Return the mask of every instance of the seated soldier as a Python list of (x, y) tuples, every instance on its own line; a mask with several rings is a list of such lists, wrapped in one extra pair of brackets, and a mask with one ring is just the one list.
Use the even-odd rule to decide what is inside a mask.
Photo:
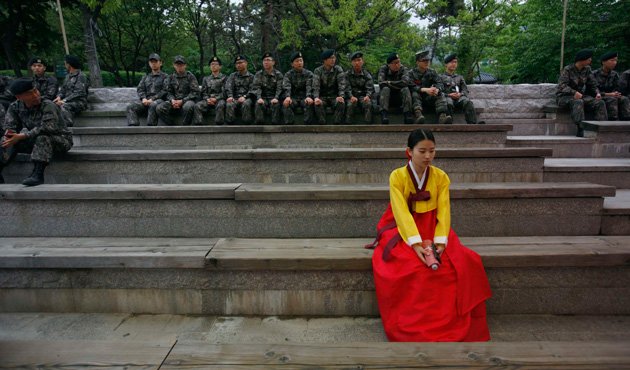
[(352, 67), (346, 71), (347, 87), (346, 97), (348, 98), (346, 105), (346, 124), (351, 124), (354, 111), (358, 108), (364, 112), (364, 122), (368, 124), (372, 123), (373, 100), (374, 90), (374, 82), (371, 74), (363, 68), (364, 61), (362, 52), (358, 51), (350, 56)]
[(336, 57), (333, 49), (328, 49), (320, 55), (323, 65), (315, 69), (313, 73), (313, 94), (315, 107), (314, 108), (315, 115), (318, 123), (322, 125), (326, 125), (326, 106), (334, 107), (334, 115), (333, 122), (335, 125), (342, 124), (345, 108), (346, 79), (343, 70), (340, 66), (336, 65)]
[(630, 98), (630, 69), (625, 71), (621, 74), (621, 75), (619, 83), (618, 90), (621, 94), (623, 96)]
[(71, 55), (67, 55), (65, 59), (65, 66), (68, 72), (59, 94), (53, 101), (60, 107), (62, 116), (65, 120), (68, 127), (72, 127), (74, 115), (79, 112), (83, 111), (87, 109), (87, 103), (89, 84), (89, 80), (87, 76), (81, 72), (81, 68), (82, 64), (78, 57)]
[(590, 65), (592, 60), (593, 50), (585, 49), (578, 52), (575, 57), (575, 63), (567, 66), (562, 70), (557, 87), (556, 95), (558, 107), (568, 107), (571, 111), (571, 120), (578, 126), (577, 137), (584, 137), (584, 130), (580, 123), (584, 121), (584, 110), (586, 109), (594, 112), (595, 116), (595, 120), (606, 121), (607, 117), (605, 102), (603, 101), (594, 76), (592, 75)]
[(593, 73), (598, 83), (599, 90), (606, 105), (608, 118), (610, 120), (615, 120), (619, 119), (625, 121), (630, 120), (630, 99), (622, 94), (619, 89), (620, 81), (620, 76), (614, 69), (617, 64), (618, 56), (618, 52), (610, 52), (605, 54), (601, 57), (602, 67), (594, 71)]
[(301, 52), (296, 52), (290, 58), (292, 69), (285, 74), (283, 79), (284, 99), (282, 110), (285, 124), (295, 124), (294, 115), (294, 111), (298, 106), (304, 109), (304, 123), (309, 124), (313, 123), (313, 106), (314, 102), (312, 98), (312, 89), (313, 73), (304, 68), (304, 61)]
[(11, 84), (14, 80), (14, 78), (9, 76), (0, 76), (0, 105), (2, 105), (5, 110), (9, 108), (8, 107), (15, 99), (14, 95), (10, 92), (9, 88)]
[(246, 57), (241, 54), (237, 54), (235, 58), (235, 62), (236, 71), (231, 74), (228, 78), (225, 85), (226, 107), (226, 122), (230, 124), (234, 122), (237, 108), (241, 110), (243, 124), (252, 124), (252, 110), (253, 102), (252, 98), (253, 92), (253, 83), (254, 75), (247, 70), (248, 63)]
[[(0, 174), (2, 169), (10, 164), (18, 153), (31, 153), (31, 158), (34, 164), (33, 174), (21, 183), (27, 186), (34, 186), (44, 183), (44, 169), (51, 161), (54, 153), (65, 153), (73, 146), (72, 135), (68, 129), (65, 122), (61, 117), (59, 108), (52, 102), (46, 99), (41, 99), (39, 92), (35, 87), (33, 80), (29, 78), (21, 78), (14, 81), (10, 87), (10, 91), (14, 94), (18, 101), (11, 104), (6, 115), (3, 127), (4, 135), (2, 140), (0, 162)], [(0, 183), (4, 183), (4, 178), (0, 175)], [(25, 128), (26, 132), (20, 133)]]
[(39, 57), (35, 57), (29, 61), (29, 65), (34, 74), (33, 79), (36, 87), (40, 93), (42, 99), (47, 99), (51, 101), (57, 97), (59, 88), (58, 82), (56, 78), (51, 75), (45, 74), (46, 66), (43, 60)]
[[(467, 124), (477, 124), (477, 118), (474, 106), (472, 102), (468, 97), (468, 90), (463, 76), (455, 73), (458, 63), (457, 58), (457, 54), (451, 54), (445, 58), (444, 63), (446, 67), (446, 72), (440, 75), (442, 80), (448, 109), (448, 114), (453, 118), (454, 108), (462, 109), (464, 111)], [(486, 124), (482, 120), (479, 124)]]
[(264, 124), (264, 119), (265, 111), (271, 111), (271, 120), (272, 124), (281, 124), (281, 108), (280, 101), (282, 93), (282, 88), (283, 74), (274, 68), (275, 62), (273, 55), (269, 52), (265, 52), (262, 57), (263, 69), (257, 72), (254, 77), (253, 88), (253, 92), (256, 97), (255, 120), (257, 124)]
[(442, 80), (437, 72), (433, 69), (429, 67), (431, 62), (430, 51), (422, 51), (415, 54), (417, 67), (409, 72), (409, 78), (412, 82), (411, 92), (412, 90), (413, 109), (415, 118), (414, 123), (422, 125), (425, 121), (422, 111), (432, 105), (439, 116), (439, 124), (452, 124), (452, 116), (447, 115), (448, 110), (445, 97), (444, 97)]
[(227, 76), (221, 73), (222, 65), (221, 59), (216, 56), (214, 56), (209, 63), (212, 73), (203, 79), (201, 91), (202, 100), (197, 103), (194, 110), (193, 123), (195, 125), (202, 125), (203, 117), (210, 109), (215, 109), (215, 125), (223, 125), (225, 121), (225, 110), (226, 104), (224, 92), (224, 86)]
[(391, 53), (387, 58), (387, 64), (382, 66), (379, 70), (378, 77), (378, 82), (380, 90), (381, 124), (389, 124), (388, 115), (390, 104), (402, 107), (406, 124), (414, 123), (411, 115), (412, 105), (411, 91), (410, 90), (411, 82), (408, 77), (408, 70), (401, 62), (399, 54), (395, 53)]
[(170, 113), (174, 111), (181, 112), (183, 119), (183, 125), (190, 125), (192, 121), (193, 113), (195, 105), (199, 97), (199, 87), (196, 77), (190, 72), (186, 70), (187, 65), (184, 57), (179, 55), (174, 58), (175, 72), (166, 79), (165, 89), (167, 93), (166, 101), (160, 104), (157, 109), (157, 114), (159, 118), (169, 126), (175, 125)]
[(165, 82), (169, 75), (161, 70), (162, 62), (158, 54), (154, 53), (149, 56), (149, 65), (151, 72), (143, 77), (137, 87), (137, 94), (140, 100), (132, 103), (127, 106), (126, 110), (128, 126), (139, 126), (138, 114), (142, 114), (148, 111), (147, 120), (147, 126), (156, 126), (158, 123), (157, 108), (163, 103), (167, 93), (165, 86)]

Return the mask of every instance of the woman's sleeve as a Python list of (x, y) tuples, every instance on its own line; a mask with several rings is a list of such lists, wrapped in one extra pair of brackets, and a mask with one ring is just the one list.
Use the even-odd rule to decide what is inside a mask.
[(403, 240), (405, 240), (409, 246), (418, 243), (422, 243), (422, 239), (420, 235), (414, 220), (410, 212), (409, 212), (407, 200), (403, 193), (404, 183), (404, 179), (399, 177), (397, 171), (394, 171), (390, 176), (390, 201), (395, 220), (400, 234)]
[(450, 211), (450, 198), (449, 189), (450, 181), (447, 175), (443, 173), (443, 177), (440, 178), (437, 185), (437, 220), (434, 238), (434, 243), (439, 244), (447, 244), (447, 238), (450, 231), (451, 216)]

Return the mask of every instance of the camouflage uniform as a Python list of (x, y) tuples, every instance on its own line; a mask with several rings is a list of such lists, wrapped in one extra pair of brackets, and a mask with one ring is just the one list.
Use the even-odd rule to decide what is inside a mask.
[[(256, 97), (255, 108), (255, 114), (256, 124), (260, 124), (264, 123), (264, 117), (265, 111), (271, 110), (271, 122), (274, 124), (281, 124), (281, 105), (283, 74), (274, 68), (271, 74), (267, 73), (264, 68), (256, 73), (253, 84), (253, 93)], [(258, 104), (258, 99), (263, 99), (265, 104)], [(274, 99), (279, 100), (275, 105), (270, 102)]]
[(40, 78), (34, 75), (33, 80), (37, 89), (40, 93), (42, 99), (54, 100), (58, 95), (59, 86), (57, 80), (54, 76), (50, 75), (44, 73), (42, 77)]
[(330, 71), (325, 70), (327, 69), (323, 65), (315, 69), (313, 76), (313, 99), (318, 98), (323, 101), (321, 105), (315, 105), (314, 110), (318, 123), (326, 125), (326, 106), (334, 107), (334, 116), (333, 123), (338, 124), (343, 123), (343, 119), (345, 107), (345, 103), (341, 103), (336, 100), (337, 96), (345, 99), (345, 93), (347, 89), (346, 84), (346, 78), (343, 70), (339, 65), (334, 65)]
[[(444, 94), (444, 90), (441, 77), (436, 70), (429, 68), (423, 73), (417, 68), (414, 68), (408, 72), (408, 77), (412, 84), (410, 88), (412, 92), (413, 111), (421, 111), (425, 110), (427, 106), (434, 106), (437, 114), (443, 113), (448, 114), (448, 108)], [(431, 88), (433, 86), (440, 90), (437, 96), (432, 96), (426, 93), (420, 92), (421, 88)]]
[(171, 100), (183, 100), (182, 106), (178, 109), (182, 113), (184, 125), (190, 125), (193, 117), (194, 106), (199, 98), (199, 87), (196, 77), (190, 71), (186, 71), (180, 76), (176, 71), (166, 79), (165, 85), (165, 89), (167, 93), (166, 100), (158, 106), (157, 111), (158, 117), (169, 126), (175, 125), (171, 113), (174, 109)]
[[(390, 102), (391, 103), (393, 99), (397, 105), (401, 103), (403, 112), (407, 113), (411, 112), (412, 106), (412, 101), (411, 92), (409, 88), (411, 84), (408, 74), (408, 70), (404, 65), (396, 72), (391, 71), (388, 65), (384, 65), (379, 69), (378, 78), (378, 83), (380, 87), (380, 98), (379, 102), (381, 107), (381, 111), (389, 111)], [(390, 81), (389, 85), (386, 81)]]
[(73, 118), (76, 113), (87, 109), (87, 103), (89, 84), (89, 78), (79, 70), (77, 72), (67, 74), (64, 82), (58, 95), (65, 103), (60, 106), (62, 117), (66, 122), (67, 127), (73, 127)]
[[(440, 75), (442, 81), (444, 90), (443, 90), (448, 110), (448, 115), (453, 116), (454, 109), (462, 109), (465, 114), (465, 119), (468, 124), (477, 124), (477, 118), (474, 106), (471, 100), (467, 97), (468, 93), (467, 86), (463, 77), (463, 76), (456, 73), (450, 74), (446, 72)], [(448, 96), (448, 94), (458, 92), (462, 95), (459, 99), (454, 99)]]
[[(217, 76), (211, 75), (204, 78), (202, 84), (201, 92), (202, 96), (202, 100), (197, 103), (194, 110), (193, 121), (193, 125), (201, 125), (203, 120), (203, 115), (208, 113), (209, 109), (215, 109), (215, 124), (222, 125), (225, 121), (225, 111), (226, 103), (225, 99), (224, 86), (227, 76), (221, 73), (220, 72)], [(218, 99), (215, 105), (208, 104), (206, 100), (211, 98), (215, 98)]]
[(622, 73), (619, 81), (618, 90), (623, 95), (627, 97), (630, 97), (630, 70), (627, 70)]
[(16, 134), (26, 128), (27, 139), (20, 141), (11, 147), (1, 148), (0, 166), (5, 167), (13, 160), (18, 153), (31, 153), (32, 161), (50, 163), (54, 153), (64, 153), (71, 149), (73, 143), (71, 134), (61, 116), (59, 108), (51, 100), (43, 99), (39, 105), (29, 108), (21, 101), (17, 101), (11, 104), (6, 115), (6, 119), (3, 126), (3, 132), (10, 128)]
[[(571, 118), (579, 127), (584, 118), (584, 109), (592, 110), (595, 114), (595, 120), (606, 121), (607, 117), (605, 102), (595, 98), (599, 91), (597, 86), (597, 82), (591, 72), (591, 68), (587, 65), (580, 71), (574, 63), (565, 67), (561, 73), (558, 84), (556, 95), (558, 106), (563, 107), (568, 107), (571, 111)], [(573, 98), (576, 92), (581, 92), (584, 96), (580, 99)]]
[(15, 96), (10, 92), (9, 88), (11, 84), (14, 80), (14, 78), (7, 76), (0, 76), (0, 105), (2, 105), (6, 111), (11, 103), (16, 100)]
[[(372, 123), (372, 113), (375, 100), (374, 95), (374, 83), (372, 75), (368, 71), (363, 68), (357, 76), (352, 67), (346, 71), (347, 86), (347, 90), (346, 94), (347, 98), (346, 103), (346, 124), (350, 124), (355, 110), (358, 106), (364, 113), (364, 122), (369, 124)], [(352, 103), (350, 99), (355, 96), (359, 101)], [(370, 97), (370, 102), (365, 102), (364, 97)]]
[(313, 104), (309, 105), (305, 102), (305, 98), (313, 98), (312, 88), (313, 78), (313, 72), (306, 69), (304, 69), (299, 73), (293, 68), (284, 75), (283, 82), (284, 96), (291, 98), (291, 103), (288, 107), (282, 106), (282, 110), (285, 124), (294, 124), (294, 111), (298, 106), (304, 109), (304, 123), (309, 124), (313, 122), (314, 110)]
[[(238, 71), (234, 71), (228, 78), (225, 85), (225, 92), (226, 98), (234, 98), (234, 101), (226, 103), (226, 123), (232, 123), (235, 121), (236, 113), (236, 109), (240, 107), (242, 116), (243, 124), (250, 124), (252, 121), (252, 107), (253, 103), (252, 98), (254, 75), (248, 71), (243, 75)], [(239, 104), (238, 100), (241, 96), (246, 100)]]
[[(129, 126), (139, 126), (138, 114), (143, 114), (148, 111), (147, 121), (147, 125), (152, 126), (158, 125), (157, 109), (165, 100), (167, 93), (164, 85), (169, 75), (161, 70), (154, 74), (153, 72), (144, 76), (141, 80), (137, 88), (137, 94), (140, 100), (132, 103), (127, 106), (126, 111), (128, 123)], [(142, 99), (153, 100), (151, 104), (147, 107), (142, 103)]]
[(602, 95), (602, 99), (605, 101), (609, 121), (610, 120), (615, 120), (619, 119), (624, 120), (630, 120), (630, 99), (624, 95), (618, 99), (611, 96), (604, 96), (605, 93), (619, 92), (620, 76), (616, 71), (611, 70), (607, 76), (604, 72), (602, 67), (592, 72), (598, 84), (598, 87)]

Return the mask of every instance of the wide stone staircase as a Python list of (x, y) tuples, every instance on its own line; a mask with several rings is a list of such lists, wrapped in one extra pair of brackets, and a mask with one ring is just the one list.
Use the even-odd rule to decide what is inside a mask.
[(388, 173), (405, 164), (404, 146), (409, 132), (418, 127), (401, 125), (127, 127), (122, 108), (130, 91), (97, 90), (92, 94), (90, 111), (77, 118), (74, 148), (46, 169), (46, 184), (28, 189), (18, 184), (32, 169), (27, 157), (21, 157), (3, 173), (8, 183), (0, 188), (0, 368), (150, 368), (157, 369), (335, 368), (630, 369), (630, 123), (589, 122), (586, 139), (570, 136), (574, 128), (561, 111), (548, 118), (542, 107), (551, 100), (552, 85), (513, 86), (471, 86), (472, 97), (486, 125), (423, 125), (435, 133), (438, 150), (434, 164), (447, 172), (451, 180), (452, 226), (464, 244), (481, 255), (494, 296), (487, 303), (492, 341), (485, 343), (388, 343), (379, 320), (371, 268), (372, 251), (362, 248), (376, 237), (376, 223), (388, 205)]

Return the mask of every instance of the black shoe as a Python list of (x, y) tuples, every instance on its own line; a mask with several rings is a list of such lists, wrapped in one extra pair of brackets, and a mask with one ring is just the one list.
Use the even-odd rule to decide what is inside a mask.
[(0, 184), (4, 184), (5, 182), (4, 178), (0, 173)]
[(584, 129), (582, 127), (578, 127), (578, 128), (577, 132), (576, 137), (584, 137)]
[(45, 168), (49, 163), (38, 161), (34, 161), (34, 167), (33, 172), (30, 177), (24, 180), (22, 184), (26, 186), (34, 186), (39, 185), (44, 183), (44, 172)]
[(414, 120), (412, 116), (411, 112), (404, 112), (404, 123), (407, 124), (413, 124), (414, 122)]
[(381, 114), (381, 124), (386, 125), (390, 124), (389, 123), (388, 114), (388, 112), (384, 110), (380, 112)]
[(480, 121), (476, 124), (482, 125), (486, 124), (485, 121)]

